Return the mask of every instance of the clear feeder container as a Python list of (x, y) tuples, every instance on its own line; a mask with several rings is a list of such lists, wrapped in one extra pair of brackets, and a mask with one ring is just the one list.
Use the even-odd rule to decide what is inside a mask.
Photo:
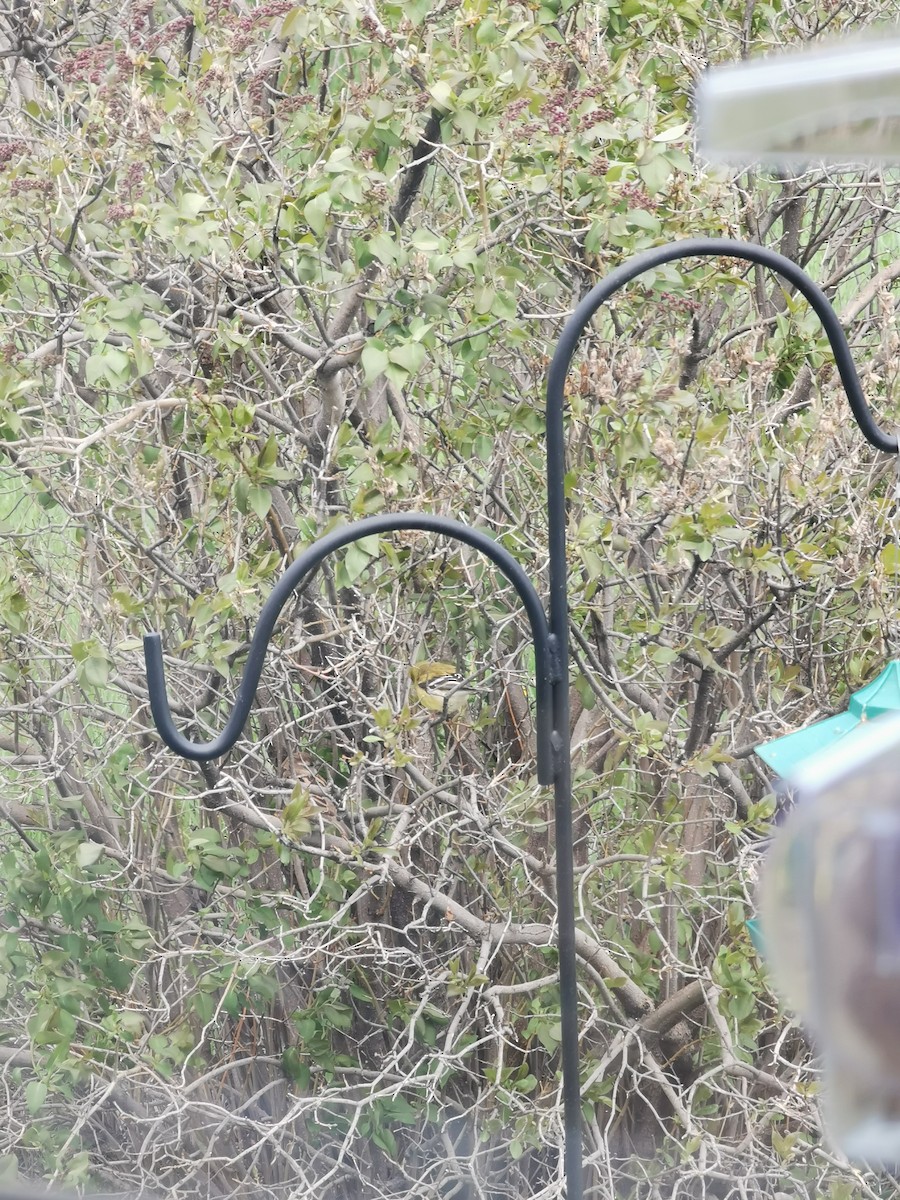
[(760, 910), (766, 953), (777, 989), (810, 1032), (822, 1056), (825, 1082), (825, 1117), (830, 1136), (850, 1158), (893, 1169), (900, 1167), (900, 715), (867, 722), (829, 751), (797, 769), (789, 781), (798, 801), (774, 839), (761, 881)]

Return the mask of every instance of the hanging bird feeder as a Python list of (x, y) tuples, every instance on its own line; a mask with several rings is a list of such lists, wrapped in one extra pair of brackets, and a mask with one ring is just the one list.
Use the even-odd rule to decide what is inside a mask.
[[(886, 715), (900, 713), (900, 660), (890, 661), (873, 681), (852, 694), (846, 711), (759, 745), (754, 752), (778, 777), (775, 785), (779, 791), (793, 792), (793, 779), (798, 771), (815, 765), (829, 755), (839, 745), (843, 754), (852, 754), (871, 721)], [(746, 920), (746, 927), (756, 951), (768, 959), (763, 929), (758, 916)]]
[[(896, 1171), (900, 1165), (900, 1043), (896, 1034), (900, 1002), (900, 715), (896, 710), (857, 723), (792, 766), (786, 780), (798, 800), (773, 841), (762, 876), (760, 894), (761, 921), (768, 961), (779, 990), (810, 1031), (825, 1063), (825, 1121), (834, 1140), (851, 1159)], [(897, 663), (874, 682), (896, 680)]]

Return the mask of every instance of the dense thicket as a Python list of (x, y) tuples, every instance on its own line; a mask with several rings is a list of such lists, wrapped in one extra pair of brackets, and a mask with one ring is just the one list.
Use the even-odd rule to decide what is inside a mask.
[[(702, 67), (874, 20), (873, 4), (643, 0), (528, 3), (245, 0), (9, 0), (0, 14), (0, 305), (3, 321), (0, 379), (0, 815), (1, 1173), (185, 1197), (552, 1197), (562, 1192), (551, 808), (534, 775), (530, 642), (513, 594), (473, 552), (420, 533), (375, 539), (337, 555), (293, 601), (278, 628), (250, 722), (237, 748), (221, 762), (187, 765), (161, 746), (149, 717), (139, 636), (160, 629), (180, 726), (200, 740), (224, 725), (260, 605), (297, 551), (337, 524), (374, 512), (420, 508), (465, 519), (499, 538), (544, 588), (543, 373), (566, 313), (595, 280), (630, 253), (675, 236), (726, 234), (769, 244), (808, 268), (842, 312), (873, 408), (888, 425), (897, 364), (895, 185), (880, 174), (773, 176), (706, 172), (691, 161), (691, 88)], [(569, 392), (571, 586), (585, 1138), (591, 1196), (889, 1196), (895, 1186), (845, 1166), (822, 1142), (809, 1047), (775, 1001), (746, 933), (756, 856), (773, 803), (753, 745), (835, 709), (890, 656), (900, 576), (893, 465), (866, 447), (851, 421), (820, 330), (805, 304), (764, 272), (726, 261), (673, 265), (630, 287), (594, 322)], [(464, 726), (430, 725), (409, 695), (408, 664), (424, 656), (456, 662), (485, 692)]]

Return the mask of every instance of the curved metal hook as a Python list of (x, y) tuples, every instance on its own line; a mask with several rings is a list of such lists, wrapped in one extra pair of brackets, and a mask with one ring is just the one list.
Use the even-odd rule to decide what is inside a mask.
[(875, 422), (863, 392), (844, 330), (830, 302), (821, 289), (799, 266), (784, 256), (765, 247), (726, 239), (688, 239), (654, 248), (627, 261), (601, 280), (579, 304), (565, 325), (549, 368), (547, 387), (547, 425), (561, 434), (565, 378), (580, 336), (590, 319), (603, 304), (624, 285), (650, 269), (682, 258), (719, 256), (737, 258), (763, 265), (788, 280), (803, 294), (819, 317), (830, 343), (841, 380), (853, 414), (864, 436), (876, 449), (895, 454), (900, 448), (897, 436), (886, 432)]
[(144, 652), (151, 712), (161, 738), (173, 751), (186, 758), (204, 762), (225, 754), (237, 740), (247, 720), (263, 668), (266, 652), (278, 617), (291, 594), (329, 554), (353, 542), (372, 535), (401, 530), (416, 530), (441, 534), (461, 541), (484, 553), (515, 587), (527, 613), (535, 646), (537, 771), (539, 782), (546, 785), (554, 779), (555, 765), (552, 737), (552, 684), (558, 675), (546, 617), (541, 600), (529, 578), (514, 557), (488, 535), (449, 518), (425, 514), (383, 514), (361, 520), (327, 534), (304, 551), (282, 576), (264, 605), (255, 630), (232, 712), (221, 734), (206, 743), (193, 743), (175, 728), (168, 700), (160, 635), (152, 632), (144, 637)]
[[(565, 668), (568, 657), (568, 609), (567, 590), (564, 410), (566, 377), (581, 335), (596, 311), (623, 286), (652, 268), (687, 257), (727, 256), (761, 264), (787, 279), (806, 297), (824, 327), (853, 414), (865, 438), (879, 450), (898, 454), (898, 437), (883, 430), (875, 421), (863, 393), (843, 327), (825, 294), (800, 267), (784, 256), (765, 247), (726, 239), (688, 239), (654, 248), (623, 263), (603, 279), (580, 302), (563, 329), (548, 370), (546, 420), (550, 599), (549, 618), (551, 633), (558, 646), (561, 662)], [(567, 713), (558, 708), (555, 718), (556, 729), (568, 729)], [(566, 703), (561, 695), (557, 697), (558, 705)]]

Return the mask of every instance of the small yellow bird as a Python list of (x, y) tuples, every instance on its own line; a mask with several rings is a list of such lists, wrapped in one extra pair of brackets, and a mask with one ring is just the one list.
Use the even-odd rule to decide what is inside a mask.
[(465, 712), (470, 701), (479, 694), (478, 690), (461, 676), (453, 663), (438, 661), (423, 661), (410, 666), (409, 673), (415, 697), (424, 708), (443, 717), (458, 717)]

